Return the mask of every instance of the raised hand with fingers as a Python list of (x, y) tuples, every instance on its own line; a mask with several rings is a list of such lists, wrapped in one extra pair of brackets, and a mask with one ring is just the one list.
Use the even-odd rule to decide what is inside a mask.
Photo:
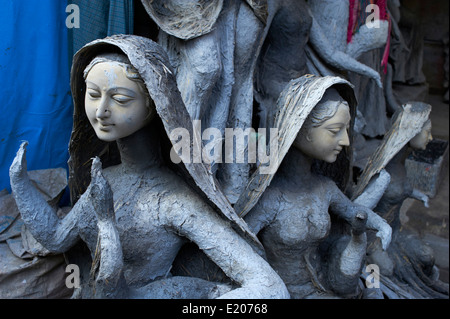
[(93, 160), (91, 168), (91, 182), (89, 187), (87, 191), (89, 198), (94, 208), (97, 217), (99, 221), (103, 221), (114, 220), (114, 214), (113, 193), (109, 184), (103, 175), (102, 170), (102, 164), (99, 158), (95, 157)]
[(11, 182), (17, 182), (22, 178), (26, 178), (27, 176), (26, 148), (28, 145), (28, 141), (23, 141), (15, 157), (9, 171)]

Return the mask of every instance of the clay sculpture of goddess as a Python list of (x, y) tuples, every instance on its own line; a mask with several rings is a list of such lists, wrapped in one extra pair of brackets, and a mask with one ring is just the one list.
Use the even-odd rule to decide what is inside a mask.
[[(83, 182), (75, 182), (72, 189), (77, 191), (72, 209), (65, 217), (60, 219), (31, 184), (26, 171), (26, 143), (22, 144), (10, 168), (10, 177), (13, 193), (24, 222), (36, 239), (50, 251), (64, 253), (82, 239), (90, 250), (94, 265), (92, 282), (82, 284), (82, 297), (117, 298), (205, 298), (209, 297), (236, 298), (288, 298), (289, 294), (282, 280), (263, 258), (258, 255), (249, 243), (232, 228), (232, 223), (217, 212), (178, 175), (171, 171), (165, 161), (166, 155), (161, 145), (167, 137), (167, 126), (176, 116), (189, 118), (179, 95), (165, 52), (151, 40), (135, 36), (119, 35), (89, 43), (75, 55), (72, 70), (72, 88), (74, 96), (74, 129), (70, 143), (72, 175), (77, 175), (77, 170), (91, 171), (92, 178), (83, 192)], [(181, 246), (191, 240), (236, 283), (236, 287), (219, 291), (209, 283), (174, 277), (170, 278), (170, 268)], [(121, 162), (102, 169), (101, 164), (105, 166), (116, 145)], [(103, 156), (92, 161), (77, 160), (77, 151), (79, 156)], [(158, 284), (163, 279), (166, 290)], [(169, 289), (171, 283), (179, 289)], [(91, 284), (96, 289), (87, 289)], [(199, 294), (197, 287), (204, 289)]]

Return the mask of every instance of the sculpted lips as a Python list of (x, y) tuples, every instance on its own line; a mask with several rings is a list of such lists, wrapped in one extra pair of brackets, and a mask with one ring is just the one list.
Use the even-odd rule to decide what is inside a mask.
[(98, 120), (99, 128), (100, 130), (105, 131), (109, 130), (110, 127), (114, 126), (114, 124), (106, 122), (103, 122)]

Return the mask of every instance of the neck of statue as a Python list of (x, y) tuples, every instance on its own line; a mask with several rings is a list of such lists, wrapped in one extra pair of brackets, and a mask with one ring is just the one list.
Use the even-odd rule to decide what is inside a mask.
[(304, 178), (312, 175), (311, 168), (313, 161), (311, 157), (307, 156), (299, 150), (294, 146), (292, 146), (286, 156), (280, 168), (281, 168), (284, 174), (289, 178), (293, 178), (297, 179), (300, 178), (304, 179)]
[(134, 133), (129, 136), (117, 140), (117, 143), (121, 158), (121, 165), (125, 171), (138, 173), (142, 172), (150, 167), (160, 165), (161, 161), (161, 155), (159, 141), (160, 140), (155, 130), (151, 128), (151, 124)]

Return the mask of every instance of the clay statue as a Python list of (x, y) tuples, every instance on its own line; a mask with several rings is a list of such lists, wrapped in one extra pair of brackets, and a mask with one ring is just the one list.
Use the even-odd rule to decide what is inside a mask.
[[(377, 236), (381, 238), (383, 249), (388, 248), (391, 237), (391, 228), (383, 219), (366, 207), (355, 204), (349, 200), (329, 178), (311, 172), (312, 161), (316, 159), (331, 163), (335, 162), (338, 154), (351, 144), (347, 131), (350, 127), (351, 115), (350, 109), (355, 107), (355, 100), (351, 86), (347, 81), (337, 77), (318, 77), (307, 75), (291, 81), (282, 93), (278, 101), (275, 125), (279, 130), (279, 140), (278, 157), (280, 166), (275, 176), (261, 176), (253, 175), (257, 185), (249, 183), (248, 188), (237, 203), (236, 211), (243, 216), (252, 230), (259, 235), (267, 253), (268, 261), (286, 283), (292, 298), (355, 297), (359, 295), (358, 280), (366, 250), (366, 228), (377, 231)], [(351, 227), (351, 234), (347, 236), (340, 236), (329, 245), (328, 239), (332, 221), (336, 217), (345, 220)]]
[[(220, 0), (208, 1), (201, 0), (185, 2), (176, 0), (164, 1), (155, 1), (141, 0), (144, 7), (150, 16), (160, 28), (158, 40), (168, 53), (172, 64), (183, 99), (193, 120), (201, 120), (201, 130), (212, 127), (218, 129), (223, 136), (225, 128), (240, 129), (245, 130), (251, 128), (253, 123), (258, 122), (257, 127), (270, 128), (275, 103), (280, 93), (290, 80), (305, 74), (307, 60), (305, 48), (309, 39), (324, 59), (342, 70), (349, 70), (361, 73), (375, 79), (381, 85), (379, 73), (355, 60), (359, 53), (384, 43), (387, 37), (387, 26), (384, 20), (381, 29), (362, 30), (348, 46), (350, 53), (327, 38), (324, 34), (332, 35), (318, 22), (313, 23), (309, 7), (313, 4), (295, 0), (224, 1)], [(212, 172), (218, 179), (229, 201), (234, 205), (247, 184), (251, 166), (247, 163), (237, 163), (237, 152), (247, 152), (245, 145), (242, 149), (234, 148), (233, 163), (214, 162), (212, 166)], [(341, 27), (345, 34), (348, 24), (348, 3), (342, 7), (347, 9), (339, 18), (347, 19)], [(258, 115), (254, 114), (254, 97), (258, 104)]]
[[(168, 54), (175, 73), (182, 97), (192, 119), (201, 121), (200, 131), (210, 128), (217, 129), (223, 136), (226, 128), (246, 130), (252, 126), (253, 100), (253, 73), (267, 17), (267, 0), (242, 0), (183, 1), (175, 0), (155, 1), (141, 0), (144, 7), (150, 16), (160, 28), (158, 40)], [(248, 163), (237, 163), (237, 156), (232, 158), (233, 163), (224, 163), (225, 159), (221, 158), (212, 163), (211, 172), (216, 175), (227, 198), (231, 203), (235, 202), (247, 182), (249, 167)], [(236, 147), (234, 153), (244, 151)]]
[(405, 199), (412, 198), (422, 201), (428, 207), (428, 196), (416, 189), (409, 183), (406, 175), (405, 162), (408, 155), (415, 149), (424, 150), (431, 139), (431, 122), (429, 116), (432, 106), (419, 102), (410, 102), (403, 106), (394, 116), (392, 126), (385, 136), (381, 144), (368, 161), (367, 165), (360, 178), (360, 183), (366, 181), (370, 171), (380, 170), (382, 166), (390, 176), (390, 181), (383, 195), (374, 209), (379, 215), (388, 221), (393, 230), (392, 242), (388, 250), (384, 251), (380, 248), (380, 243), (376, 239), (369, 236), (368, 255), (367, 262), (377, 264), (380, 269), (381, 280), (390, 291), (399, 297), (406, 298), (448, 298), (448, 286), (439, 280), (439, 272), (434, 264), (434, 252), (411, 230), (402, 227), (400, 216), (400, 209)]
[[(89, 43), (76, 54), (73, 62), (71, 83), (74, 96), (74, 127), (69, 149), (71, 153), (71, 191), (74, 204), (71, 211), (60, 220), (31, 185), (27, 176), (25, 155), (26, 143), (22, 144), (10, 169), (10, 178), (14, 196), (24, 221), (35, 238), (48, 249), (55, 252), (66, 252), (81, 239), (89, 248), (92, 258), (91, 281), (83, 281), (80, 296), (86, 297), (165, 298), (288, 298), (289, 294), (280, 278), (264, 259), (255, 251), (249, 239), (242, 235), (243, 229), (221, 209), (220, 200), (202, 197), (196, 190), (206, 189), (198, 175), (201, 167), (184, 164), (197, 184), (198, 189), (193, 188), (171, 169), (167, 151), (164, 147), (170, 129), (189, 122), (189, 116), (182, 102), (166, 53), (154, 41), (136, 36), (118, 35)], [(237, 286), (230, 287), (190, 278), (170, 277), (172, 263), (182, 245), (188, 241), (196, 243), (214, 263), (222, 269)], [(89, 159), (94, 155), (100, 157), (93, 158), (91, 166)]]
[(315, 52), (309, 51), (310, 58), (309, 65), (313, 69), (318, 69), (322, 75), (332, 75), (328, 72), (323, 72), (327, 67), (320, 66), (320, 61), (314, 55), (314, 53), (319, 55), (329, 67), (333, 67), (341, 70), (350, 71), (366, 76), (376, 81), (379, 87), (382, 87), (381, 78), (379, 73), (368, 66), (357, 61), (358, 57), (363, 53), (379, 47), (385, 44), (388, 37), (388, 21), (379, 21), (379, 27), (375, 28), (371, 28), (364, 23), (358, 30), (349, 43), (347, 34), (349, 21), (349, 1), (314, 0), (308, 2), (313, 20), (310, 37), (310, 43)]
[[(291, 79), (297, 78), (307, 73), (324, 76), (329, 75), (348, 76), (352, 71), (371, 82), (376, 86), (382, 87), (382, 80), (379, 71), (357, 60), (363, 53), (383, 46), (388, 38), (388, 22), (384, 20), (377, 20), (381, 24), (376, 28), (369, 28), (366, 24), (362, 25), (349, 42), (347, 36), (347, 27), (349, 23), (349, 1), (306, 1), (285, 0), (281, 1), (268, 1), (268, 16), (263, 45), (260, 52), (255, 72), (255, 98), (259, 105), (259, 127), (270, 127), (269, 123), (273, 121), (275, 105), (279, 95)], [(383, 134), (385, 128), (383, 124)]]
[(268, 17), (262, 46), (258, 56), (255, 71), (254, 87), (255, 93), (255, 99), (258, 103), (259, 128), (271, 128), (270, 124), (275, 114), (275, 105), (280, 93), (292, 79), (297, 78), (307, 73), (305, 47), (309, 37), (312, 21), (306, 2), (293, 0), (268, 0)]
[[(329, 0), (314, 0), (308, 2), (313, 18), (310, 39), (306, 51), (308, 58), (308, 72), (317, 75), (337, 75), (344, 76), (355, 86), (354, 90), (358, 100), (358, 110), (366, 121), (366, 125), (361, 128), (361, 133), (373, 137), (384, 134), (388, 125), (386, 114), (385, 91), (389, 93), (390, 83), (383, 91), (383, 87), (387, 82), (384, 76), (383, 66), (387, 65), (387, 58), (389, 50), (389, 38), (390, 24), (386, 11), (386, 1), (380, 0), (371, 2), (356, 0), (335, 1)], [(378, 17), (372, 14), (375, 20), (370, 19), (363, 3), (377, 6)], [(369, 121), (373, 118), (377, 118), (377, 121)]]

